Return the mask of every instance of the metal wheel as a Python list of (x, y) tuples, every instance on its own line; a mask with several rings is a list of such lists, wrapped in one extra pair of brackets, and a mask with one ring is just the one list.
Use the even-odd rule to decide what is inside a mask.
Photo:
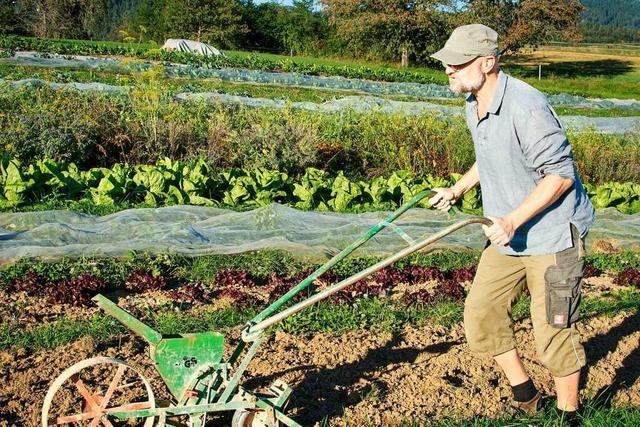
[(275, 421), (269, 419), (267, 412), (259, 409), (239, 409), (234, 412), (231, 425), (233, 427), (277, 427), (281, 425), (279, 421), (275, 420)]
[(62, 372), (51, 385), (44, 400), (41, 414), (43, 427), (62, 425), (70, 425), (94, 427), (99, 426), (109, 427), (141, 425), (145, 427), (153, 427), (154, 417), (127, 419), (120, 420), (109, 414), (118, 411), (129, 411), (155, 408), (155, 400), (149, 381), (129, 365), (118, 359), (106, 357), (97, 357), (81, 361)]

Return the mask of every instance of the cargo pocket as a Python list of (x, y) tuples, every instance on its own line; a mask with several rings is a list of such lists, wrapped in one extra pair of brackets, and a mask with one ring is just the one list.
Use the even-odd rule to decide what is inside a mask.
[(570, 262), (557, 265), (550, 266), (545, 273), (545, 299), (547, 322), (553, 327), (561, 329), (569, 327), (579, 319), (579, 308), (581, 300), (581, 287), (583, 276), (584, 261), (581, 258)]

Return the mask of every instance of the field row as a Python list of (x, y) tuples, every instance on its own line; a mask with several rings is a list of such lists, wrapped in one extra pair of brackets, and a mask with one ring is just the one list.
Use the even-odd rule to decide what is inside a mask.
[[(285, 56), (239, 52), (229, 52), (226, 57), (219, 59), (206, 59), (192, 55), (161, 52), (156, 46), (107, 42), (98, 42), (78, 40), (62, 40), (9, 37), (1, 37), (0, 42), (0, 49), (4, 47), (6, 56), (17, 50), (32, 50), (62, 54), (99, 55), (120, 55), (157, 60), (168, 60), (172, 62), (211, 67), (229, 66), (279, 72), (294, 72), (309, 75), (339, 76), (372, 80), (446, 84), (446, 77), (442, 71), (425, 68), (417, 68), (403, 69), (381, 65), (361, 64), (355, 61), (300, 57), (292, 59)], [(578, 55), (573, 52), (569, 56), (563, 52), (550, 52), (556, 55), (549, 65), (547, 56), (544, 51), (530, 58), (515, 57), (506, 59), (505, 69), (509, 72), (524, 78), (530, 83), (547, 93), (568, 93), (575, 95), (603, 98), (640, 99), (640, 94), (637, 83), (637, 64), (617, 58), (595, 59)], [(538, 61), (540, 56), (545, 64), (545, 78), (538, 82), (537, 67), (530, 67), (529, 62)], [(585, 76), (584, 69), (594, 68)]]
[[(464, 341), (462, 300), (470, 285), (479, 252), (442, 252), (414, 255), (337, 294), (334, 299), (317, 304), (276, 325), (248, 369), (243, 384), (258, 386), (279, 377), (295, 389), (288, 413), (304, 425), (337, 425), (351, 422), (360, 425), (452, 426), (555, 425), (558, 415), (548, 411), (533, 418), (514, 418), (505, 414), (510, 389), (499, 373), (471, 352)], [(0, 372), (8, 386), (0, 388), (0, 416), (29, 425), (34, 424), (48, 385), (62, 370), (84, 358), (106, 355), (127, 361), (151, 380), (157, 398), (169, 397), (148, 356), (148, 347), (112, 318), (86, 303), (95, 292), (105, 292), (123, 308), (164, 334), (211, 331), (223, 333), (230, 346), (237, 342), (242, 325), (256, 314), (257, 310), (305, 277), (316, 265), (280, 252), (262, 252), (240, 255), (193, 258), (169, 257), (142, 257), (119, 261), (103, 259), (66, 259), (56, 262), (21, 262), (5, 269), (0, 277)], [(640, 253), (589, 254), (581, 311), (581, 332), (590, 362), (583, 395), (585, 425), (625, 426), (638, 420), (636, 375), (626, 368), (637, 352), (638, 334), (635, 323), (640, 305)], [(534, 360), (528, 297), (524, 295), (516, 301), (512, 311), (520, 350), (537, 386), (550, 393), (551, 379)], [(314, 292), (362, 269), (376, 259), (355, 258), (342, 261), (333, 272), (320, 277), (313, 285)]]
[[(53, 90), (48, 88), (7, 90), (0, 92), (0, 154), (26, 162), (46, 158), (77, 164), (82, 169), (125, 162), (130, 164), (153, 163), (166, 156), (179, 161), (202, 156), (216, 169), (243, 168), (262, 168), (287, 171), (290, 176), (301, 177), (307, 168), (314, 167), (335, 174), (342, 170), (350, 177), (371, 179), (377, 176), (389, 176), (396, 170), (409, 170), (416, 176), (448, 176), (453, 173), (462, 173), (475, 162), (473, 146), (465, 121), (459, 117), (406, 116), (395, 114), (342, 112), (330, 115), (286, 108), (281, 110), (217, 106), (177, 102), (164, 90), (162, 81), (146, 76), (140, 85), (126, 97), (112, 97), (100, 94)], [(640, 182), (640, 133), (609, 135), (589, 131), (569, 134), (578, 169), (584, 181), (595, 185), (607, 182)]]
[(10, 52), (17, 51), (34, 51), (52, 53), (64, 55), (107, 55), (132, 57), (152, 61), (159, 61), (183, 64), (199, 67), (215, 69), (227, 67), (283, 72), (294, 72), (311, 75), (341, 76), (351, 78), (360, 78), (379, 81), (433, 83), (437, 81), (443, 82), (445, 78), (432, 70), (427, 69), (418, 71), (379, 66), (373, 67), (368, 66), (330, 65), (289, 59), (285, 57), (281, 59), (271, 59), (264, 55), (238, 54), (230, 53), (224, 56), (205, 56), (179, 52), (169, 52), (163, 51), (150, 44), (132, 44), (108, 42), (95, 42), (83, 40), (60, 40), (10, 36), (0, 37), (0, 47)]
[[(300, 178), (292, 178), (284, 172), (265, 169), (232, 169), (225, 171), (216, 171), (203, 159), (187, 162), (174, 161), (168, 158), (159, 161), (154, 165), (133, 166), (117, 164), (110, 168), (94, 168), (81, 171), (76, 165), (44, 160), (25, 166), (17, 159), (0, 158), (0, 210), (28, 206), (37, 203), (87, 199), (96, 205), (114, 206), (123, 202), (149, 207), (183, 204), (221, 207), (244, 210), (267, 206), (272, 203), (286, 204), (304, 210), (351, 212), (394, 210), (421, 191), (453, 185), (460, 176), (456, 174), (446, 177), (417, 178), (410, 171), (398, 171), (387, 177), (380, 176), (368, 181), (351, 180), (340, 171), (335, 177), (322, 170), (308, 168)], [(614, 207), (624, 214), (640, 213), (640, 183), (605, 183), (597, 186), (585, 184), (586, 191), (596, 208)], [(465, 213), (478, 215), (482, 212), (480, 190), (476, 188), (466, 193), (457, 203), (457, 207)], [(426, 197), (416, 206), (429, 207)]]

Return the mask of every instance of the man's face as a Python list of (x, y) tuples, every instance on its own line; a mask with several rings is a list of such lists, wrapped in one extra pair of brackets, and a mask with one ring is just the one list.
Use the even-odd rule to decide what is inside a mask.
[(485, 75), (482, 71), (482, 57), (478, 57), (462, 65), (445, 65), (445, 72), (448, 76), (450, 89), (455, 93), (461, 93), (476, 92), (483, 86), (485, 79)]

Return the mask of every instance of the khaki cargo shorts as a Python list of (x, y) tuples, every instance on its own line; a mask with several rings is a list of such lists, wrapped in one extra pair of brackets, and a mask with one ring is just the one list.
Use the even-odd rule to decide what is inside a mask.
[(491, 244), (483, 251), (471, 289), (465, 303), (464, 316), (465, 332), (470, 349), (482, 355), (493, 357), (515, 348), (511, 318), (512, 305), (526, 285), (531, 295), (531, 316), (538, 357), (544, 366), (556, 377), (566, 376), (577, 371), (586, 364), (585, 354), (574, 323), (578, 320), (581, 297), (580, 290), (584, 268), (584, 243), (577, 230), (572, 224), (573, 247), (555, 254), (535, 256), (512, 256), (500, 254)]

